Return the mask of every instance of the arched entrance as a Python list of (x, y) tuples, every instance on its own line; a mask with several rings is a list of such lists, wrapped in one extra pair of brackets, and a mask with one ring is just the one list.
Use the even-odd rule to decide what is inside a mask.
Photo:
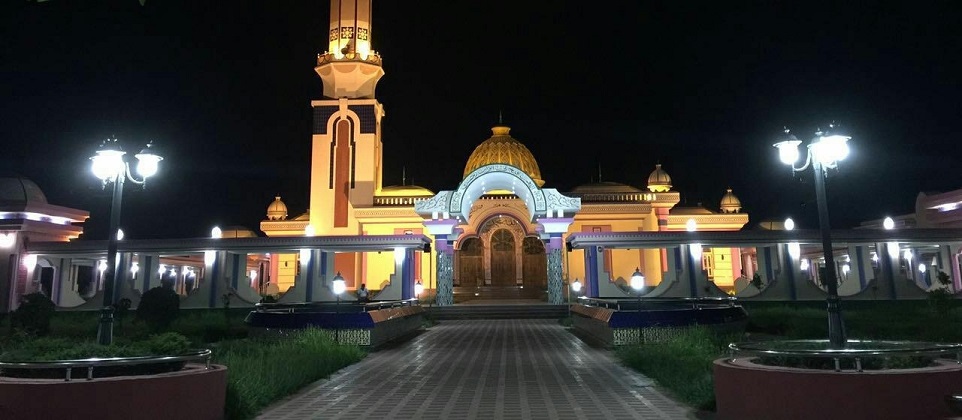
[[(425, 218), (425, 229), (435, 237), (438, 287), (436, 301), (440, 306), (454, 303), (454, 285), (466, 285), (475, 274), (473, 267), (477, 244), (472, 244), (474, 237), (480, 238), (482, 247), (485, 285), (476, 287), (492, 287), (496, 284), (520, 290), (547, 291), (547, 301), (554, 304), (563, 304), (562, 265), (561, 251), (563, 247), (562, 237), (581, 206), (580, 199), (563, 196), (554, 189), (540, 187), (528, 174), (514, 166), (502, 164), (490, 164), (476, 169), (466, 176), (455, 191), (441, 191), (432, 198), (415, 203), (415, 211)], [(490, 229), (488, 233), (481, 233), (493, 217), (497, 219), (512, 219), (518, 224), (517, 228)], [(504, 200), (502, 208), (495, 208), (503, 203), (488, 206), (478, 203)], [(462, 260), (461, 252), (466, 246), (471, 253), (465, 253)], [(474, 228), (479, 220), (484, 220), (478, 230)], [(510, 213), (510, 218), (496, 217)], [(547, 287), (531, 287), (543, 284)]]

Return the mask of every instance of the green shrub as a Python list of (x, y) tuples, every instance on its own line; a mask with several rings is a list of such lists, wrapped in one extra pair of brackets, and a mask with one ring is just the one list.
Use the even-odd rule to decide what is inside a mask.
[(177, 317), (179, 312), (180, 298), (171, 288), (161, 286), (153, 288), (144, 293), (142, 296), (136, 312), (137, 318), (145, 322), (150, 332), (155, 333), (166, 331)]
[(190, 348), (190, 341), (184, 336), (178, 333), (172, 332), (167, 332), (161, 334), (153, 335), (142, 341), (136, 343), (135, 345), (142, 349), (145, 354), (152, 355), (178, 355), (186, 353)]
[(22, 295), (20, 306), (13, 312), (11, 319), (11, 324), (14, 329), (18, 329), (33, 335), (44, 336), (48, 334), (50, 329), (50, 321), (55, 309), (55, 304), (45, 295), (39, 292)]
[(190, 348), (190, 344), (186, 337), (176, 333), (165, 333), (152, 336), (145, 340), (136, 342), (118, 343), (108, 346), (103, 345), (90, 341), (81, 341), (65, 338), (44, 337), (32, 339), (25, 339), (11, 345), (0, 356), (0, 360), (7, 361), (38, 361), (84, 359), (88, 358), (125, 357), (160, 355), (176, 355), (183, 354)]

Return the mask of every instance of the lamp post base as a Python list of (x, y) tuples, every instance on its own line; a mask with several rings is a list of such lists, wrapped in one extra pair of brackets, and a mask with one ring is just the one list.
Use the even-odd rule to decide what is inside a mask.
[(100, 311), (101, 315), (98, 328), (98, 343), (102, 345), (112, 345), (113, 335), (114, 309), (112, 306), (106, 306)]
[(846, 347), (847, 341), (844, 323), (841, 312), (840, 299), (838, 296), (831, 296), (827, 298), (828, 325), (830, 345), (834, 348), (840, 349)]

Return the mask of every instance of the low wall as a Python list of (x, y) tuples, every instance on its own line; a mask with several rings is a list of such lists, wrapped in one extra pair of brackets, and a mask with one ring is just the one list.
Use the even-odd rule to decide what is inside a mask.
[(594, 306), (572, 305), (571, 310), (573, 327), (576, 333), (582, 336), (605, 346), (617, 346), (641, 343), (665, 341), (687, 328), (698, 325), (721, 330), (742, 330), (748, 317), (741, 306), (730, 306), (694, 308), (671, 308), (637, 311), (632, 310), (624, 311)]
[(273, 334), (284, 334), (290, 331), (312, 327), (328, 330), (332, 337), (340, 343), (364, 346), (378, 346), (394, 339), (413, 333), (421, 328), (423, 321), (424, 309), (420, 306), (387, 307), (386, 308), (364, 312), (322, 312), (252, 311), (245, 320), (254, 335)]
[(61, 379), (25, 379), (0, 377), (0, 419), (127, 419), (150, 420), (193, 419), (203, 420), (223, 418), (227, 385), (227, 368), (220, 365), (211, 365), (211, 369), (206, 370), (203, 365), (188, 364), (184, 370), (157, 375), (131, 376), (65, 381)]
[(731, 360), (726, 358), (714, 361), (714, 384), (718, 419), (900, 419), (941, 419), (954, 417), (944, 400), (946, 395), (962, 393), (962, 366), (952, 361), (940, 361), (937, 366), (926, 368), (856, 372), (850, 371), (838, 372), (765, 366), (754, 364), (748, 359)]

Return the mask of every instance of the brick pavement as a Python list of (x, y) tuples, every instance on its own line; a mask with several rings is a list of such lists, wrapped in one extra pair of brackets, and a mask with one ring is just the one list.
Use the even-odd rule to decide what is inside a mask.
[(608, 351), (588, 346), (568, 332), (554, 320), (477, 320), (473, 321), (444, 321), (405, 343), (372, 353), (362, 361), (308, 387), (292, 397), (270, 407), (261, 414), (261, 419), (503, 419), (679, 419), (694, 418), (693, 410), (670, 399), (653, 387), (651, 380), (620, 365)]

